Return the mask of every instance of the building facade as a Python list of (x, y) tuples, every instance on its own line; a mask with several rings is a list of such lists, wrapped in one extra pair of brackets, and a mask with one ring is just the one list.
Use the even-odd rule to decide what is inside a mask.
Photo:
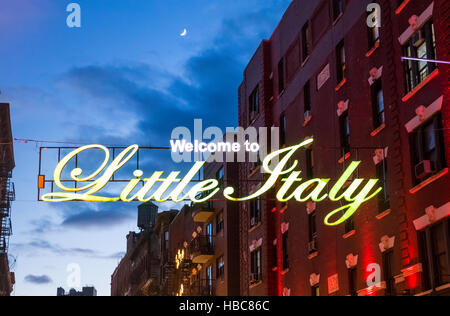
[[(450, 2), (443, 0), (317, 0), (311, 1), (293, 0), (269, 41), (263, 40), (244, 71), (244, 79), (239, 88), (239, 127), (280, 127), (280, 146), (291, 146), (312, 137), (313, 145), (295, 154), (304, 178), (337, 179), (352, 161), (362, 161), (352, 178), (377, 178), (383, 190), (377, 197), (366, 203), (344, 224), (334, 227), (324, 225), (324, 217), (337, 205), (327, 200), (320, 203), (276, 202), (270, 194), (258, 200), (239, 204), (240, 224), (240, 295), (278, 295), (448, 295), (450, 286), (450, 236), (449, 232), (450, 150), (449, 66), (434, 60), (449, 61)], [(245, 196), (254, 191), (265, 179), (259, 164), (245, 163), (239, 166), (240, 195)], [(402, 57), (421, 59), (403, 61)]]
[(160, 272), (161, 254), (159, 234), (157, 228), (157, 224), (165, 217), (173, 217), (173, 211), (165, 212), (158, 214), (158, 207), (152, 203), (143, 203), (138, 208), (138, 226), (141, 230), (139, 233), (131, 232), (127, 235), (127, 249), (126, 253), (115, 270), (111, 277), (111, 296), (142, 296), (159, 295), (160, 287)]
[[(236, 296), (240, 294), (239, 285), (240, 276), (239, 259), (239, 217), (237, 204), (225, 200), (219, 194), (216, 199), (202, 203), (198, 203), (183, 207), (171, 224), (168, 231), (169, 237), (169, 246), (168, 267), (166, 277), (169, 284), (167, 295), (210, 296)], [(233, 163), (220, 163), (216, 162), (206, 164), (204, 170), (204, 179), (217, 179), (222, 188), (229, 185), (236, 186), (238, 177), (237, 172), (237, 165)]]
[(15, 197), (14, 185), (11, 181), (12, 171), (15, 166), (11, 125), (9, 104), (0, 103), (0, 296), (9, 296), (12, 291), (15, 280), (14, 273), (10, 272), (8, 258), (9, 237), (12, 233), (11, 220), (11, 204)]

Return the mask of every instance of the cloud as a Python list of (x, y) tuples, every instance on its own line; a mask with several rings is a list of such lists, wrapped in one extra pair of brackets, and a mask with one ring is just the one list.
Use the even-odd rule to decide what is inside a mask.
[(84, 229), (89, 228), (104, 228), (122, 224), (124, 222), (135, 218), (137, 213), (137, 208), (128, 206), (118, 205), (113, 206), (102, 206), (100, 210), (96, 210), (93, 208), (84, 207), (79, 210), (76, 208), (72, 208), (75, 212), (67, 214), (61, 225), (67, 227)]
[(52, 282), (51, 278), (49, 276), (45, 275), (38, 276), (34, 275), (28, 275), (24, 278), (26, 282), (36, 284), (38, 285), (51, 284)]

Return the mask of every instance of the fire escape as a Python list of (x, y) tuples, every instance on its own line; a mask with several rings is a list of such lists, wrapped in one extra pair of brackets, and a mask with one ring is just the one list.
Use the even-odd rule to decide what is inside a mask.
[(9, 164), (0, 164), (0, 219), (1, 223), (0, 230), (0, 254), (7, 253), (9, 245), (9, 238), (12, 234), (11, 217), (11, 203), (15, 198), (15, 193), (14, 184), (11, 180), (12, 172)]

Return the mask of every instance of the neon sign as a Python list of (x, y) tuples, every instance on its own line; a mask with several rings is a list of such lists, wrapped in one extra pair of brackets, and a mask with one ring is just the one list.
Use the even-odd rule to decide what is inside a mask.
[[(108, 165), (110, 158), (109, 150), (101, 145), (89, 145), (76, 149), (70, 153), (59, 162), (54, 171), (54, 182), (63, 192), (56, 192), (44, 194), (42, 200), (48, 202), (82, 201), (99, 202), (114, 202), (118, 201), (129, 202), (136, 201), (145, 202), (154, 201), (158, 202), (173, 201), (177, 203), (188, 199), (195, 203), (204, 202), (214, 197), (220, 190), (219, 180), (213, 179), (208, 179), (191, 186), (187, 194), (182, 194), (206, 162), (204, 161), (196, 162), (183, 178), (179, 177), (181, 172), (177, 171), (170, 173), (167, 177), (163, 177), (164, 171), (156, 171), (148, 178), (143, 178), (143, 171), (137, 170), (133, 172), (134, 178), (129, 180), (118, 197), (109, 197), (96, 194), (105, 187), (113, 176), (115, 172), (122, 168), (138, 151), (138, 145), (132, 145), (125, 149)], [(305, 202), (310, 201), (321, 202), (327, 199), (334, 202), (338, 202), (344, 200), (348, 203), (332, 211), (326, 216), (324, 221), (326, 225), (335, 226), (344, 222), (352, 216), (362, 204), (375, 197), (382, 190), (381, 186), (376, 189), (377, 179), (369, 179), (363, 187), (364, 179), (353, 179), (348, 187), (351, 176), (361, 163), (360, 161), (352, 162), (327, 193), (326, 191), (331, 179), (311, 179), (302, 183), (301, 171), (294, 171), (298, 164), (297, 160), (289, 167), (289, 161), (296, 151), (312, 143), (314, 139), (309, 139), (299, 144), (273, 152), (264, 159), (262, 167), (269, 176), (257, 191), (246, 197), (236, 197), (234, 187), (227, 187), (223, 190), (223, 194), (226, 199), (231, 201), (242, 202), (258, 198), (272, 189), (280, 178), (282, 183), (276, 194), (276, 199), (281, 202), (286, 202), (294, 199), (298, 202)], [(79, 168), (73, 169), (70, 173), (71, 178), (78, 183), (88, 183), (83, 186), (72, 188), (64, 186), (61, 180), (61, 175), (67, 164), (79, 154), (90, 149), (100, 149), (104, 151), (106, 157), (97, 170), (88, 176), (82, 177), (83, 170)], [(143, 187), (132, 195), (139, 183)], [(271, 162), (279, 160), (275, 166), (271, 169)], [(173, 185), (177, 185), (170, 192), (169, 190)]]

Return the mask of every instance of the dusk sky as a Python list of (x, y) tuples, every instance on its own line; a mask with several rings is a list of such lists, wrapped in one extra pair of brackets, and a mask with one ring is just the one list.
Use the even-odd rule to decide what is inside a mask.
[[(15, 264), (16, 282), (14, 295), (56, 295), (56, 288), (62, 286), (67, 290), (68, 263), (80, 264), (82, 285), (95, 285), (99, 295), (109, 295), (111, 276), (126, 247), (125, 237), (128, 232), (136, 230), (137, 204), (109, 204), (100, 206), (87, 203), (68, 203), (52, 205), (37, 201), (38, 147), (56, 145), (45, 141), (150, 146), (168, 146), (172, 129), (178, 126), (192, 126), (194, 118), (203, 118), (205, 126), (237, 126), (237, 89), (242, 80), (242, 71), (263, 38), (269, 38), (291, 0), (191, 0), (187, 1), (171, 0), (0, 0), (0, 102), (10, 103), (13, 137), (40, 141), (14, 144), (16, 164), (13, 178), (16, 188), (16, 201), (13, 205), (13, 234), (9, 252), (17, 260)], [(66, 6), (71, 2), (79, 2), (82, 12), (82, 28), (68, 28)], [(169, 153), (158, 153), (146, 163), (145, 168), (165, 170), (172, 168)], [(163, 211), (172, 208), (172, 204), (164, 204), (159, 206)], [(185, 28), (188, 32), (185, 37), (179, 36)]]

